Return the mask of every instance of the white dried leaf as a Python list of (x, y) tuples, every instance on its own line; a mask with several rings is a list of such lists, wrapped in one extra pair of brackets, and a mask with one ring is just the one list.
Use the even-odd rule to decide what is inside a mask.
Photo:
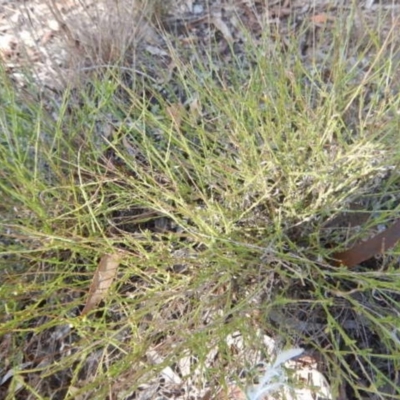
[(273, 365), (272, 368), (277, 368), (279, 367), (286, 362), (300, 355), (304, 352), (304, 349), (300, 348), (294, 348), (292, 349), (286, 350), (282, 352), (278, 355), (276, 360)]
[[(161, 372), (161, 374), (166, 381), (170, 383), (172, 383), (178, 385), (182, 384), (182, 381), (178, 374), (177, 374), (169, 367), (165, 367)], [(148, 350), (146, 354), (150, 362), (154, 364), (159, 364), (163, 363), (164, 360), (156, 351), (152, 350)]]
[(145, 47), (148, 52), (152, 55), (161, 56), (168, 56), (168, 53), (164, 50), (156, 46), (150, 45), (148, 45)]
[(267, 365), (264, 375), (260, 379), (260, 384), (252, 386), (247, 389), (246, 393), (249, 400), (263, 400), (266, 395), (270, 395), (287, 386), (287, 376), (282, 368), (282, 364), (283, 364), (291, 359), (300, 355), (305, 350), (299, 348), (295, 348), (284, 351), (278, 355), (275, 361), (272, 365)]
[(32, 364), (32, 362), (25, 362), (27, 363), (23, 363), (17, 367), (12, 368), (8, 370), (4, 376), (0, 379), (0, 386), (2, 385), (15, 375), (20, 371), (24, 370), (24, 369)]

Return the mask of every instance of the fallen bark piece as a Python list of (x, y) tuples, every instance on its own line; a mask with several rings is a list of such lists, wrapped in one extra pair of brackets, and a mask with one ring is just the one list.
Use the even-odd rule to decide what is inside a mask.
[(87, 314), (99, 304), (101, 300), (103, 300), (115, 278), (122, 256), (122, 255), (118, 253), (110, 254), (103, 255), (94, 274), (90, 287), (88, 297), (84, 308), (81, 313), (81, 317)]
[(337, 252), (331, 257), (336, 260), (336, 265), (343, 265), (349, 268), (353, 267), (379, 254), (383, 254), (386, 251), (394, 246), (400, 239), (400, 218), (392, 226), (368, 240), (364, 242), (357, 244), (348, 250), (341, 252)]

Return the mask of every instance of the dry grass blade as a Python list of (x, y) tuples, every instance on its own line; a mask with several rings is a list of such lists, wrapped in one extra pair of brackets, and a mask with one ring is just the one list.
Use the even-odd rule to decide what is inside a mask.
[(81, 314), (83, 316), (87, 314), (96, 307), (99, 303), (105, 296), (113, 281), (116, 275), (122, 256), (116, 253), (114, 254), (107, 254), (102, 257), (96, 270), (89, 290), (89, 294), (84, 308)]

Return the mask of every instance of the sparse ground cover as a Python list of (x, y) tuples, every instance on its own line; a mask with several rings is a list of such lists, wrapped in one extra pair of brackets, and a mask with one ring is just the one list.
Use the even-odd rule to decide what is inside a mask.
[[(400, 204), (399, 71), (398, 6), (393, 2), (375, 2), (239, 1), (190, 1), (172, 2), (130, 2), (6, 4), (1, 12), (25, 35), (3, 42), (0, 107), (1, 272), (0, 357), (0, 398), (11, 399), (213, 399), (312, 398), (353, 399), (399, 399), (399, 259), (396, 247), (353, 268), (335, 266), (331, 255), (388, 228), (398, 217)], [(268, 375), (264, 367), (280, 355), (297, 355), (295, 348), (305, 349), (297, 362)], [(325, 378), (324, 387), (303, 377), (312, 366)], [(269, 393), (257, 395), (257, 384), (271, 384)], [(48, 24), (39, 29), (41, 16)]]

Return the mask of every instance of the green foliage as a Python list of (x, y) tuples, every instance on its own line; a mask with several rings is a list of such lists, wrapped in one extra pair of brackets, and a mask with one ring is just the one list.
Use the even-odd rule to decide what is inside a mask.
[[(358, 79), (360, 60), (350, 67), (346, 56), (335, 42), (329, 80), (318, 67), (305, 63), (290, 49), (266, 58), (262, 48), (248, 47), (253, 62), (248, 69), (226, 66), (230, 81), (214, 78), (201, 63), (179, 65), (174, 81), (161, 90), (146, 82), (130, 87), (117, 67), (92, 77), (89, 85), (66, 92), (60, 104), (47, 113), (47, 104), (22, 98), (2, 75), (0, 121), (1, 269), (1, 333), (10, 345), (2, 351), (2, 372), (25, 365), (23, 374), (14, 373), (10, 385), (34, 398), (50, 398), (42, 393), (47, 386), (56, 398), (76, 398), (86, 392), (104, 398), (109, 391), (124, 393), (154, 379), (163, 369), (190, 354), (195, 360), (187, 376), (197, 386), (204, 380), (223, 387), (242, 370), (257, 362), (242, 355), (235, 358), (224, 343), (227, 336), (240, 331), (247, 351), (265, 351), (258, 329), (288, 345), (300, 342), (321, 354), (334, 391), (346, 381), (359, 399), (363, 393), (378, 393), (383, 385), (392, 383), (382, 370), (398, 367), (398, 312), (399, 286), (395, 260), (381, 270), (332, 268), (328, 255), (366, 233), (324, 229), (326, 220), (349, 210), (352, 201), (372, 197), (372, 207), (364, 211), (378, 214), (372, 225), (389, 223), (398, 213), (397, 202), (380, 212), (374, 205), (384, 203), (385, 195), (398, 199), (399, 177), (395, 170), (388, 179), (385, 174), (399, 165), (397, 95), (388, 84), (393, 68), (383, 46), (370, 56), (368, 72)], [(99, 257), (122, 248), (126, 255), (112, 289), (97, 311), (84, 318), (79, 317)], [(156, 349), (164, 361), (151, 364), (148, 351)], [(353, 370), (355, 360), (365, 370), (362, 380)], [(219, 354), (210, 362), (207, 355), (217, 347)], [(292, 325), (297, 317), (307, 328)], [(26, 373), (40, 380), (24, 379)]]

